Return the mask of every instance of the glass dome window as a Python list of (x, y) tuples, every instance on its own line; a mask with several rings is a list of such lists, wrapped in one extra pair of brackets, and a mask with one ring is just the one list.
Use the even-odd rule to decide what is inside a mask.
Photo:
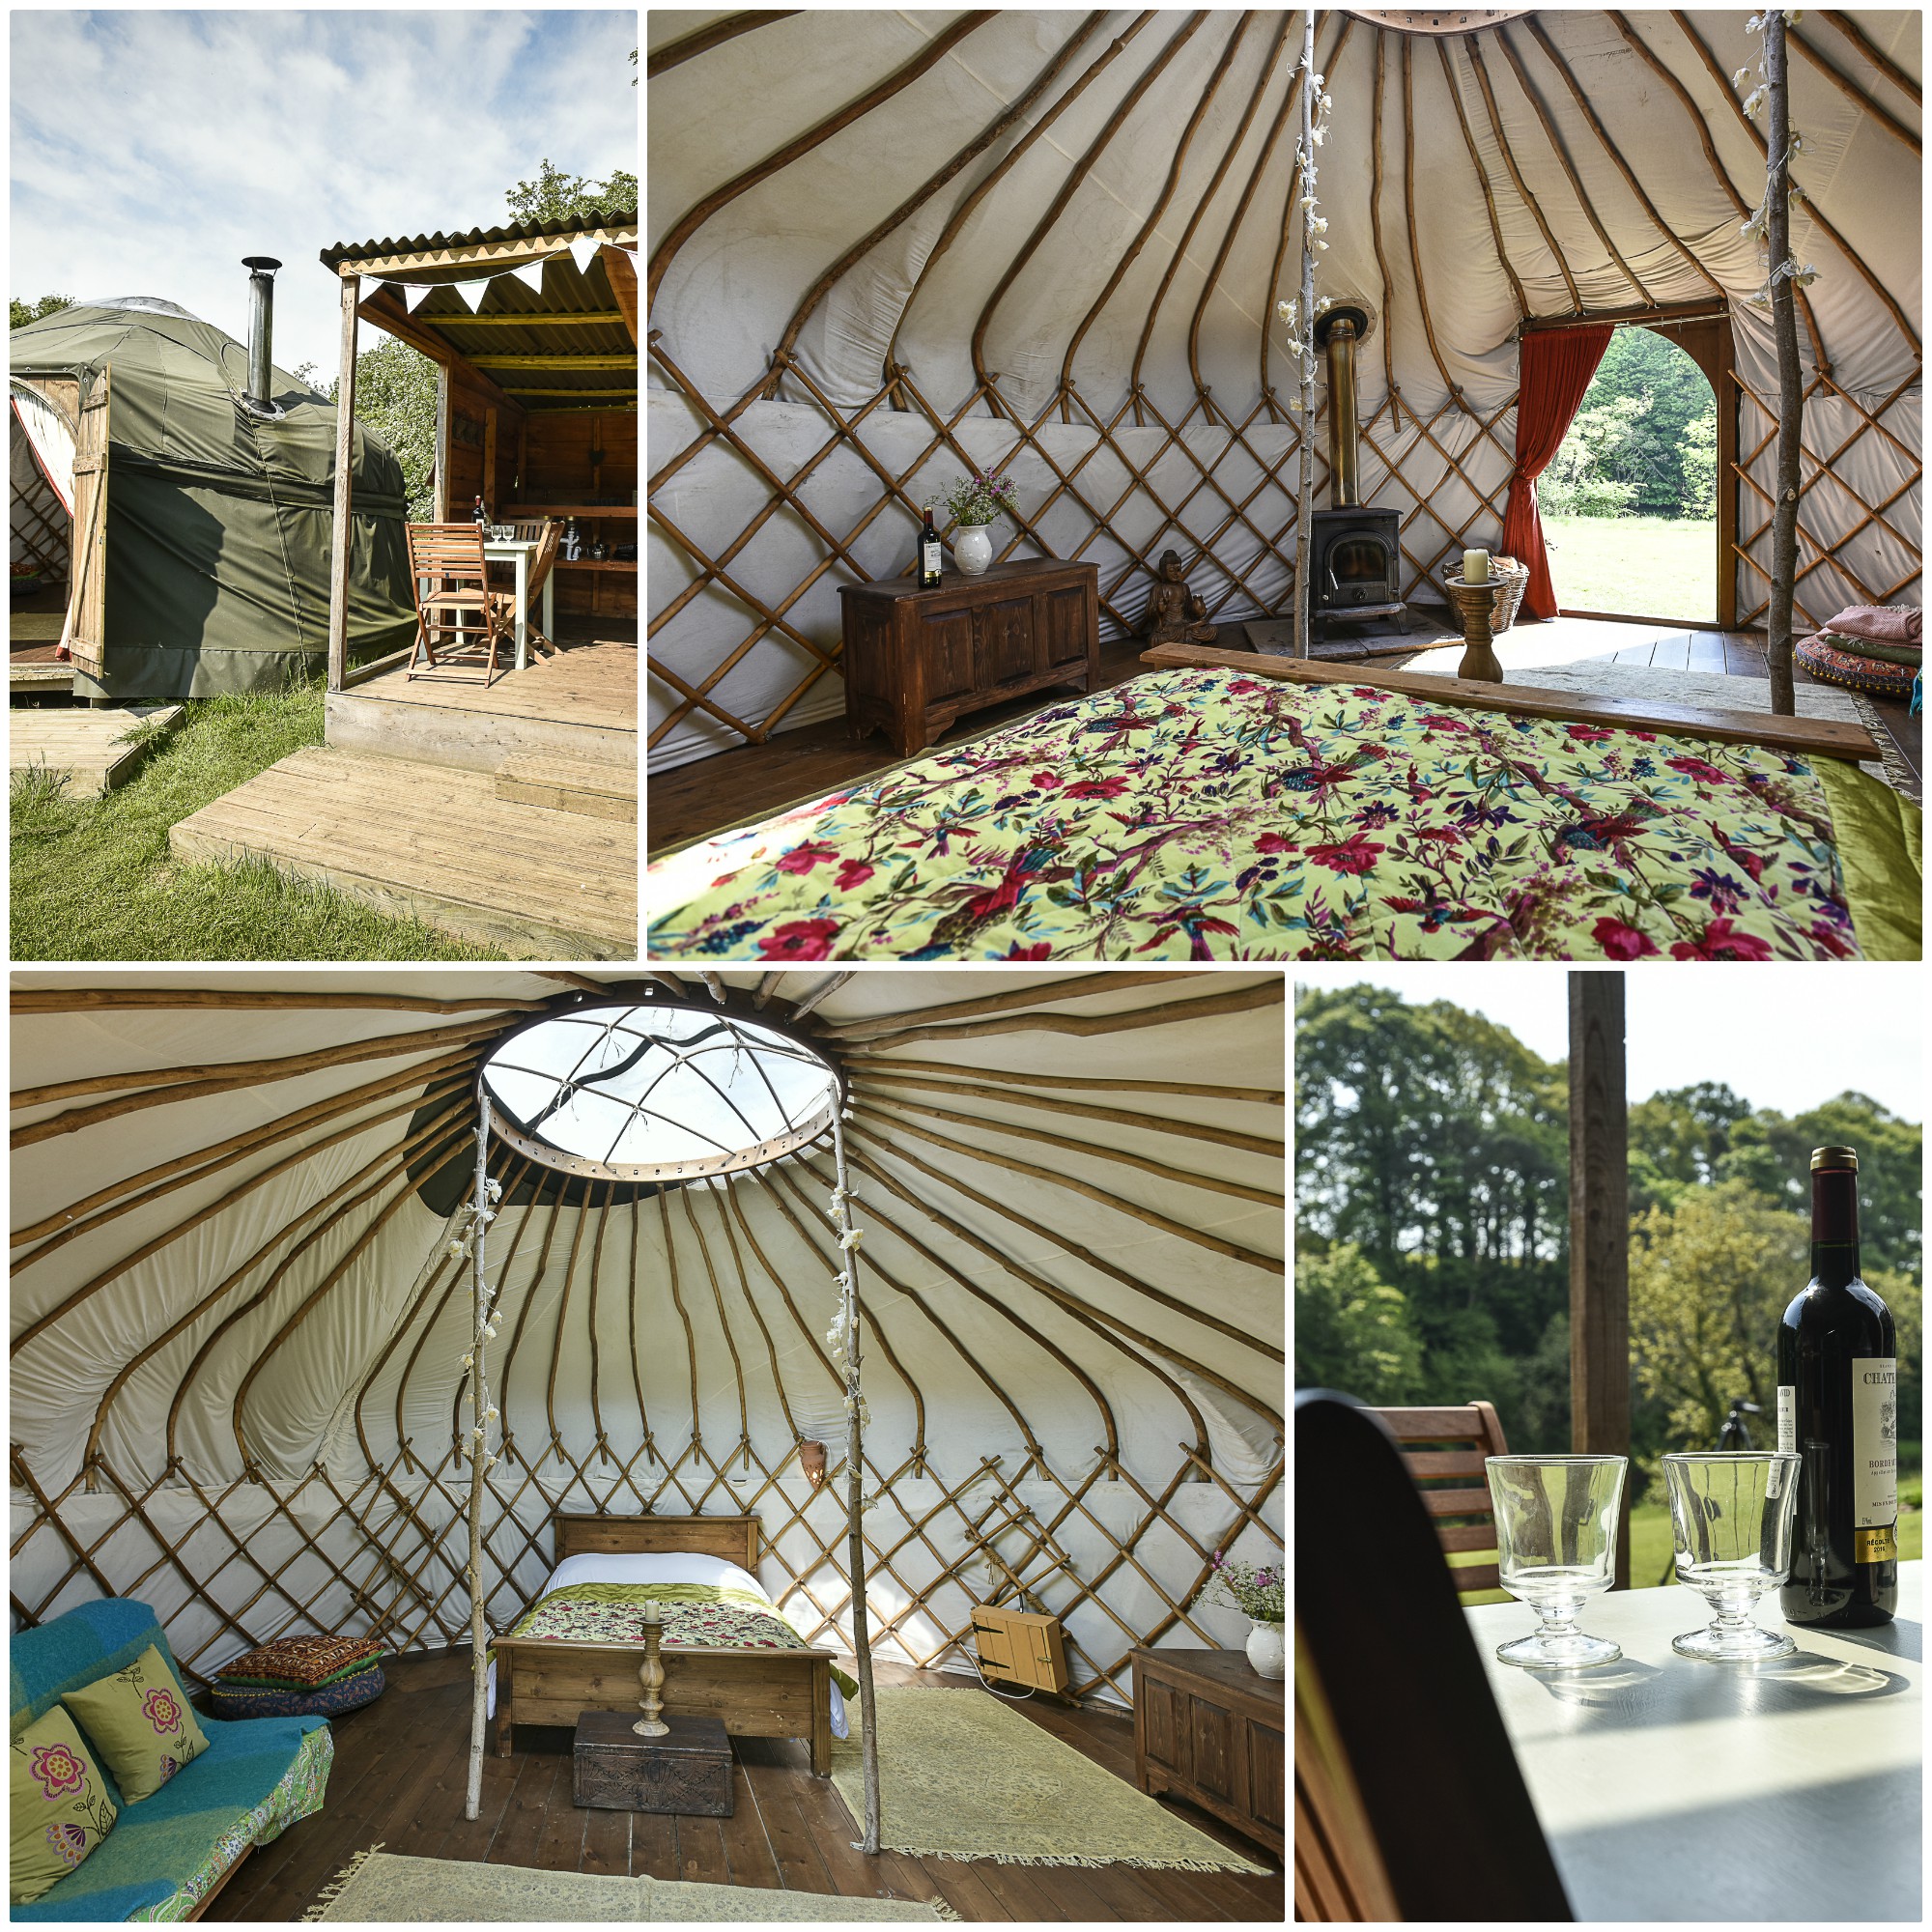
[(842, 1095), (841, 1078), (827, 1057), (802, 1038), (724, 1009), (663, 1002), (596, 1004), (544, 1015), (504, 1037), (487, 1057), (479, 1080), (499, 1137), (545, 1165), (571, 1173), (624, 1180), (670, 1182), (768, 1165), (806, 1146), (830, 1129)]

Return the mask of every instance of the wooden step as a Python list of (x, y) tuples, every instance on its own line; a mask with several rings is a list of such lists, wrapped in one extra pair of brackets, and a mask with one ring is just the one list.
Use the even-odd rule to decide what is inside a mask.
[[(35, 767), (68, 773), (67, 791), (71, 797), (97, 797), (131, 780), (159, 738), (171, 731), (183, 716), (183, 706), (177, 703), (118, 707), (20, 705), (10, 709), (10, 768), (14, 771)], [(129, 732), (149, 723), (159, 727), (138, 743), (127, 743)], [(62, 667), (63, 675), (71, 677), (71, 668)]]
[(638, 818), (638, 781), (636, 766), (557, 755), (532, 754), (504, 761), (495, 773), (495, 794), (501, 799), (587, 815), (636, 823)]
[(635, 958), (638, 954), (638, 853), (636, 833), (622, 824), (497, 797), (492, 774), (313, 747), (297, 753), (172, 828), (170, 846), (182, 861), (266, 860), (284, 871), (320, 882), (386, 913), (413, 917), (518, 958)]

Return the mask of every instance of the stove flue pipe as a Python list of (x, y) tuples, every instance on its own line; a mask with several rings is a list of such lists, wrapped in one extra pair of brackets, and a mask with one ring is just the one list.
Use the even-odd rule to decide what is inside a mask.
[(242, 265), (250, 270), (250, 296), (248, 348), (248, 404), (259, 412), (273, 413), (275, 407), (272, 397), (271, 350), (274, 272), (283, 265), (278, 259), (264, 257), (243, 258)]
[(1326, 356), (1328, 398), (1328, 457), (1330, 468), (1330, 508), (1340, 509), (1360, 505), (1355, 350), (1374, 330), (1374, 310), (1351, 299), (1331, 305), (1315, 323), (1315, 340)]

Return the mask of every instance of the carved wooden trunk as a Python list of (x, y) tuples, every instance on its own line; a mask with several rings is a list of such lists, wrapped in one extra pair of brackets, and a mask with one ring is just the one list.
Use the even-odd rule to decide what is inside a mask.
[(1285, 1846), (1285, 1719), (1283, 1684), (1258, 1676), (1241, 1652), (1223, 1650), (1133, 1650), (1136, 1770), (1142, 1790), (1190, 1800), (1280, 1856)]
[(633, 1730), (638, 1712), (586, 1711), (579, 1718), (573, 1750), (573, 1798), (578, 1806), (717, 1817), (732, 1816), (731, 1751), (723, 1720), (714, 1717), (668, 1716), (668, 1736), (642, 1738)]
[(1097, 565), (1038, 559), (992, 566), (980, 576), (947, 573), (937, 589), (922, 590), (906, 579), (841, 587), (847, 724), (855, 739), (875, 728), (883, 730), (903, 758), (924, 750), (968, 712), (1055, 686), (1094, 689), (1098, 671)]

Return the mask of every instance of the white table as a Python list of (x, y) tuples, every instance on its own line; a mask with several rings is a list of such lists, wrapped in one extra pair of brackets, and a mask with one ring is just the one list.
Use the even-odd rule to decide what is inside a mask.
[[(515, 621), (516, 669), (526, 668), (527, 660), (528, 572), (530, 561), (539, 546), (534, 541), (486, 538), (483, 549), (487, 560), (512, 562), (515, 572)], [(554, 637), (554, 568), (542, 585), (542, 628), (545, 635)]]
[(1760, 1605), (1759, 1623), (1793, 1634), (1799, 1654), (1747, 1669), (1696, 1662), (1671, 1652), (1671, 1637), (1709, 1624), (1705, 1599), (1679, 1585), (1614, 1593), (1591, 1601), (1582, 1628), (1616, 1640), (1626, 1653), (1621, 1663), (1556, 1677), (1497, 1662), (1495, 1646), (1532, 1630), (1535, 1612), (1522, 1604), (1481, 1605), (1465, 1611), (1528, 1788), (1577, 1918), (1591, 1920), (1873, 1921), (1920, 1919), (1922, 1564), (1902, 1564), (1899, 1615), (1890, 1627), (1835, 1634), (1784, 1626), (1773, 1601)]

